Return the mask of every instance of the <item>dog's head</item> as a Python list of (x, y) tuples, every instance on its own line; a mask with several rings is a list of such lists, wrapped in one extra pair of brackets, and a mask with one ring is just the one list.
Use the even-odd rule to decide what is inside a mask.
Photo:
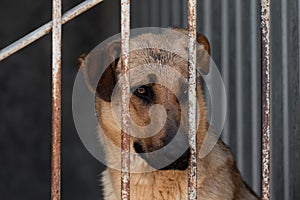
[[(130, 42), (130, 46), (137, 50), (130, 51), (129, 62), (129, 68), (133, 73), (129, 72), (130, 80), (130, 87), (132, 94), (129, 101), (129, 107), (131, 119), (136, 125), (132, 128), (131, 141), (131, 149), (137, 153), (141, 153), (141, 157), (152, 167), (166, 170), (170, 169), (185, 170), (188, 166), (190, 151), (188, 147), (187, 130), (187, 107), (188, 101), (187, 97), (188, 85), (182, 78), (187, 79), (188, 75), (187, 60), (175, 53), (160, 48), (158, 43), (163, 42), (175, 49), (182, 51), (187, 54), (188, 49), (186, 40), (182, 40), (175, 41), (167, 35), (144, 34), (133, 38)], [(121, 46), (119, 40), (111, 43), (99, 55), (109, 58), (113, 58), (109, 65), (100, 63), (98, 64), (99, 68), (105, 68), (94, 92), (96, 95), (96, 109), (99, 122), (106, 135), (112, 142), (120, 147), (121, 140), (119, 127), (115, 121), (113, 114), (112, 95), (117, 84), (121, 77), (121, 63), (119, 58)], [(202, 35), (198, 35), (197, 38), (198, 45), (197, 56), (198, 65), (203, 73), (208, 73), (209, 69), (209, 56), (210, 48), (207, 39)], [(197, 87), (198, 111), (200, 114), (199, 127), (206, 131), (206, 110), (202, 95), (199, 79), (197, 79)], [(99, 79), (97, 69), (92, 69), (87, 68), (84, 61), (84, 57), (80, 58), (81, 67), (88, 86), (96, 83)], [(167, 160), (169, 164), (160, 168), (162, 160)], [(183, 34), (187, 34), (186, 30), (175, 29)], [(121, 100), (117, 99), (113, 104), (121, 104)], [(201, 140), (204, 136), (199, 135), (199, 128), (197, 139)], [(177, 72), (170, 71), (170, 67)], [(151, 127), (144, 129), (138, 127), (147, 127)], [(156, 131), (157, 126), (162, 126)], [(164, 150), (156, 153), (159, 149)]]

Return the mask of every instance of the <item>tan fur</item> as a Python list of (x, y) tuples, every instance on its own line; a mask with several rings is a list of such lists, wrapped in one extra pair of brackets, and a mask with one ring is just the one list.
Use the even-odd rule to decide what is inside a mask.
[[(197, 158), (197, 191), (198, 199), (209, 200), (244, 199), (251, 200), (257, 198), (245, 185), (235, 165), (235, 162), (229, 149), (223, 142), (219, 140), (210, 153), (202, 159)], [(131, 173), (130, 186), (130, 194), (132, 200), (147, 200), (151, 199), (164, 200), (172, 200), (187, 199), (187, 182), (188, 174), (187, 170), (158, 170), (145, 173)], [(129, 64), (131, 69), (146, 63), (154, 63), (167, 64), (187, 76), (187, 62), (180, 57), (154, 48), (148, 50), (136, 51), (130, 54)], [(102, 99), (101, 95), (96, 97), (96, 108), (99, 122), (105, 134), (116, 146), (120, 147), (121, 141), (120, 130), (115, 123), (112, 114), (111, 103)], [(104, 196), (106, 200), (119, 200), (121, 192), (120, 189), (120, 171), (108, 167), (103, 173), (102, 180), (104, 191)], [(156, 101), (172, 111), (173, 120), (178, 120), (181, 111), (185, 118), (187, 118), (186, 105), (180, 110), (174, 94), (170, 93), (167, 89), (161, 86), (154, 86), (155, 93), (163, 94), (163, 97), (158, 97)], [(206, 107), (199, 81), (198, 82), (197, 89), (198, 111), (200, 116), (199, 125), (197, 132), (197, 150), (199, 151), (208, 130), (208, 124), (206, 116)], [(150, 123), (150, 118), (147, 114), (149, 109), (135, 97), (131, 97), (130, 104), (130, 113), (133, 120), (140, 125), (146, 125)], [(162, 41), (155, 38), (159, 36), (149, 34), (145, 34), (133, 39), (129, 45), (133, 48), (147, 48), (147, 44), (150, 43), (155, 46), (156, 41)], [(162, 130), (156, 135), (150, 138), (142, 139), (141, 142), (145, 149), (153, 148), (155, 150), (161, 147), (161, 138), (165, 137), (166, 131)], [(120, 152), (113, 150), (104, 144), (105, 152), (108, 165), (120, 164)], [(175, 41), (165, 36), (165, 45), (176, 45), (180, 48), (186, 49), (186, 41), (180, 39)], [(142, 169), (148, 167), (147, 161), (141, 160), (131, 160), (131, 167)], [(197, 39), (200, 44), (204, 44), (204, 49), (209, 50), (209, 46), (207, 41), (203, 35)], [(119, 67), (115, 66), (109, 70), (115, 70), (112, 74), (119, 75), (118, 71)], [(135, 152), (133, 145), (134, 139), (131, 138), (130, 145), (131, 151)], [(213, 140), (214, 134), (208, 134), (208, 141)], [(178, 80), (174, 80), (174, 85), (178, 84)], [(103, 79), (110, 79), (109, 75)], [(178, 85), (178, 92), (180, 92), (180, 85)], [(100, 141), (102, 140), (104, 136), (100, 136)], [(175, 77), (167, 77), (169, 80)], [(202, 55), (200, 50), (198, 55)], [(162, 75), (167, 76), (161, 71)], [(81, 67), (84, 68), (84, 62)], [(202, 71), (208, 71), (208, 68)], [(156, 58), (159, 54), (159, 59)], [(82, 70), (87, 73), (85, 69)]]

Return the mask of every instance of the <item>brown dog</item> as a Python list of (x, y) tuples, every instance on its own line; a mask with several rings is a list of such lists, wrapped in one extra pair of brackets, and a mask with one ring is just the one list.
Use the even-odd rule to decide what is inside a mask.
[[(130, 151), (134, 153), (140, 153), (141, 156), (131, 157), (130, 198), (135, 200), (150, 199), (165, 199), (169, 200), (180, 199), (187, 199), (188, 183), (188, 168), (190, 153), (187, 143), (186, 121), (187, 117), (187, 99), (186, 95), (187, 87), (178, 77), (166, 71), (164, 66), (169, 66), (187, 78), (187, 61), (180, 56), (160, 48), (162, 44), (187, 52), (187, 41), (179, 38), (175, 40), (168, 34), (163, 33), (158, 35), (149, 33), (137, 36), (130, 41), (130, 47), (138, 50), (130, 52), (129, 64), (131, 70), (147, 64), (148, 70), (154, 63), (158, 66), (155, 73), (145, 76), (133, 76), (137, 79), (146, 79), (150, 84), (139, 85), (139, 80), (132, 86), (133, 94), (130, 99), (130, 111), (131, 119), (139, 126), (147, 126), (151, 123), (158, 123), (164, 117), (154, 112), (151, 117), (149, 113), (151, 106), (159, 104), (165, 108), (163, 127), (155, 134), (147, 137), (148, 131), (134, 132), (130, 139)], [(258, 199), (255, 195), (244, 183), (229, 149), (220, 139), (205, 158), (197, 158), (197, 198), (205, 200), (246, 199)], [(117, 147), (121, 147), (120, 127), (116, 124), (113, 114), (111, 95), (120, 77), (120, 64), (119, 59), (115, 59), (107, 68), (104, 72), (98, 84), (96, 91), (96, 109), (99, 123), (106, 137)], [(109, 167), (103, 173), (102, 181), (104, 188), (104, 197), (108, 200), (119, 200), (121, 192), (120, 180), (121, 174), (117, 167)], [(197, 86), (198, 116), (199, 115), (197, 134), (197, 152), (201, 148), (208, 131), (208, 124), (206, 114), (206, 108), (199, 80)], [(202, 73), (207, 73), (209, 69), (209, 59), (204, 52), (210, 52), (209, 43), (203, 35), (198, 35), (197, 40), (198, 44), (197, 61), (200, 65)], [(120, 150), (114, 150), (108, 144), (104, 144), (106, 159), (109, 166), (121, 165)], [(88, 68), (85, 58), (80, 58), (82, 72), (88, 85), (97, 80), (96, 73)], [(120, 42), (111, 42), (103, 53), (107, 57), (114, 56), (120, 53)], [(175, 144), (161, 154), (152, 153), (170, 144), (175, 140)], [(161, 83), (166, 81), (173, 85), (173, 91)], [(160, 162), (168, 159), (172, 161), (164, 165)], [(181, 135), (177, 142), (175, 136), (178, 131)], [(179, 156), (174, 155), (178, 148), (181, 152)], [(180, 127), (181, 119), (186, 126)], [(186, 34), (184, 30), (176, 29), (180, 32)], [(99, 137), (102, 142), (104, 135)], [(207, 136), (213, 138), (213, 133)], [(177, 98), (181, 97), (181, 104)], [(164, 79), (157, 83), (158, 79)], [(146, 170), (150, 168), (158, 170)], [(116, 100), (119, 105), (120, 100)]]

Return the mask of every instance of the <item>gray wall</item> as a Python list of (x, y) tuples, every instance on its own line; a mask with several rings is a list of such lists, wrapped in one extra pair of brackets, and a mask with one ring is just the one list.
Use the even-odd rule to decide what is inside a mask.
[[(228, 105), (227, 120), (223, 133), (222, 138), (231, 148), (235, 155), (238, 166), (245, 180), (256, 192), (260, 194), (260, 152), (261, 146), (260, 139), (260, 129), (261, 119), (260, 114), (261, 76), (260, 78), (261, 68), (260, 32), (259, 1), (225, 0), (199, 0), (198, 5), (198, 30), (207, 36), (211, 44), (213, 58), (220, 70), (227, 90)], [(271, 199), (300, 199), (300, 193), (297, 189), (300, 185), (300, 93), (299, 84), (300, 80), (299, 49), (300, 42), (299, 35), (299, 23), (300, 1), (292, 0), (272, 0), (271, 5), (271, 21), (272, 31), (271, 35), (272, 69), (272, 119), (271, 124), (272, 128), (271, 137), (272, 146), (271, 167)], [(151, 1), (137, 1), (140, 5), (133, 6), (132, 27), (147, 26), (180, 26), (187, 27), (186, 12), (186, 2), (178, 0), (162, 1), (155, 0)], [(143, 13), (143, 19), (139, 19), (140, 13)]]
[[(50, 190), (50, 89), (51, 38), (47, 36), (0, 63), (0, 167), (0, 197), (4, 199), (42, 199), (49, 198)], [(260, 193), (260, 69), (259, 1), (225, 0), (199, 0), (198, 5), (198, 24), (199, 32), (204, 33), (211, 42), (212, 56), (222, 74), (227, 91), (228, 103), (227, 121), (221, 138), (231, 147), (237, 160), (238, 166), (245, 180), (256, 192)], [(272, 199), (300, 200), (300, 192), (296, 189), (300, 187), (300, 108), (299, 22), (300, 0), (271, 0), (272, 49), (272, 57), (272, 116), (271, 123), (272, 127), (271, 186)], [(89, 51), (106, 38), (119, 32), (119, 5), (117, 0), (108, 0), (64, 26), (63, 39), (63, 154), (62, 183), (64, 199), (97, 199), (101, 192), (98, 180), (99, 174), (103, 168), (83, 147), (77, 135), (72, 121), (71, 106), (71, 96), (73, 81), (77, 70), (76, 59), (81, 53)], [(5, 46), (29, 31), (34, 29), (51, 18), (51, 2), (28, 0), (21, 1), (13, 0), (1, 0), (0, 5), (0, 48)], [(186, 13), (186, 0), (132, 0), (132, 28), (147, 26), (187, 26)], [(64, 2), (64, 11), (80, 2), (80, 0)]]
[(272, 92), (272, 107), (273, 111), (272, 122), (272, 154), (272, 173), (273, 183), (272, 192), (275, 199), (300, 199), (300, 116), (300, 93), (299, 82), (300, 78), (299, 47), (300, 42), (299, 35), (299, 23), (300, 1), (289, 0), (289, 1), (281, 0), (283, 1), (274, 1), (272, 8), (273, 12), (272, 53), (272, 63), (274, 69), (271, 74), (273, 83)]
[[(198, 2), (198, 31), (206, 35), (210, 42), (212, 50), (212, 57), (222, 74), (227, 93), (228, 103), (227, 119), (222, 136), (223, 140), (230, 146), (236, 157), (238, 166), (248, 184), (252, 186), (256, 192), (259, 192), (260, 178), (260, 118), (260, 55), (259, 30), (259, 6), (256, 1), (203, 0)], [(133, 6), (132, 24), (134, 27), (145, 26), (174, 26), (187, 27), (187, 5), (185, 1), (175, 0), (170, 1), (141, 1), (140, 4), (146, 4), (138, 8)], [(138, 21), (139, 12), (147, 14), (142, 21)], [(154, 8), (149, 11), (145, 12), (149, 8)], [(132, 2), (138, 2), (137, 0)]]

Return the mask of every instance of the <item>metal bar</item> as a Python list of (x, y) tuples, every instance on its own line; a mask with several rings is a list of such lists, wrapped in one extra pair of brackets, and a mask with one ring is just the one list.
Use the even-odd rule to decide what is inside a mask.
[(196, 10), (196, 6), (197, 0), (188, 0), (188, 38), (189, 36), (188, 45), (189, 54), (188, 65), (188, 86), (189, 84), (188, 91), (188, 129), (189, 143), (191, 154), (189, 167), (188, 184), (188, 199), (193, 200), (197, 199), (197, 166), (196, 143), (196, 112), (197, 108), (196, 101), (197, 103), (196, 96), (196, 39), (197, 35), (196, 30), (196, 17), (197, 15)]
[[(47, 34), (51, 31), (52, 27), (52, 21), (50, 21), (37, 29), (18, 40), (14, 42), (0, 51), (0, 61), (1, 61), (18, 51), (35, 41)], [(79, 4), (65, 13), (62, 18), (62, 24), (64, 24), (69, 21), (86, 11), (99, 3), (103, 1), (104, 0), (87, 0)]]
[(130, 27), (130, 0), (121, 0), (121, 71), (123, 80), (122, 85), (122, 97), (121, 117), (122, 121), (121, 126), (122, 131), (121, 132), (121, 167), (122, 165), (121, 174), (121, 200), (130, 200), (130, 136), (128, 135), (130, 130), (129, 127), (130, 120), (129, 105), (129, 96), (130, 92), (128, 71), (129, 69), (128, 63), (129, 55), (129, 49)]
[(262, 191), (261, 196), (262, 200), (270, 200), (270, 119), (271, 115), (270, 110), (270, 0), (261, 0), (261, 25), (262, 47)]
[(52, 16), (53, 20), (52, 43), (52, 155), (51, 172), (52, 176), (51, 189), (51, 200), (60, 200), (61, 178), (61, 33), (62, 31), (61, 0), (53, 0), (53, 5)]

